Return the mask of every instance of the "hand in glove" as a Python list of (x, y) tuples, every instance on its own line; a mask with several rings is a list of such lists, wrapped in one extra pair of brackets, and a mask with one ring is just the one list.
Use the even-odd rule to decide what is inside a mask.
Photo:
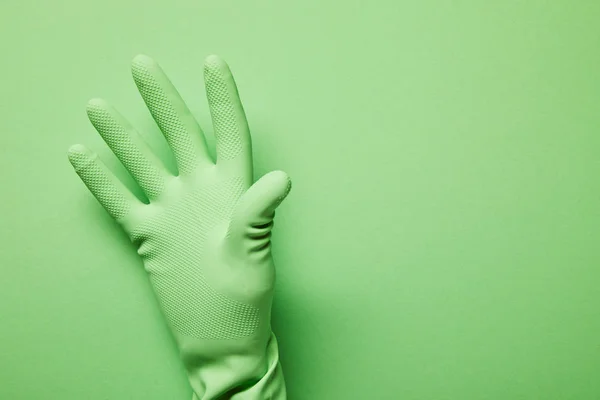
[(172, 175), (130, 124), (113, 108), (103, 100), (93, 98), (86, 107), (89, 119), (107, 144), (143, 190), (150, 202), (139, 201), (98, 158), (95, 154), (82, 145), (74, 145), (68, 150), (69, 159), (78, 175), (101, 204), (122, 227), (136, 245), (160, 304), (180, 349), (196, 399), (285, 399), (283, 376), (278, 361), (277, 341), (271, 331), (270, 318), (275, 272), (271, 252), (270, 238), (275, 210), (291, 189), (290, 178), (282, 171), (272, 171), (253, 183), (251, 139), (245, 115), (232, 74), (226, 63), (217, 56), (208, 56), (204, 67), (205, 85), (216, 138), (216, 162), (210, 157), (203, 132), (176, 90), (157, 63), (147, 56), (139, 55), (132, 62), (133, 78), (149, 110), (169, 144), (177, 163), (178, 175)]

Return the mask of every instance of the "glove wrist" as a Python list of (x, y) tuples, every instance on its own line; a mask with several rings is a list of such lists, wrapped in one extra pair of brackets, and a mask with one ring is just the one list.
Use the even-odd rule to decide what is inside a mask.
[[(195, 394), (195, 399), (203, 400), (224, 398), (237, 399), (285, 399), (285, 387), (282, 370), (279, 361), (279, 353), (277, 341), (275, 335), (270, 331), (265, 341), (258, 338), (238, 339), (234, 341), (220, 341), (228, 343), (218, 343), (214, 340), (209, 341), (179, 337), (181, 356), (187, 371), (189, 380)], [(227, 354), (218, 354), (213, 350), (217, 348), (226, 349)], [(214, 349), (207, 353), (206, 348)]]

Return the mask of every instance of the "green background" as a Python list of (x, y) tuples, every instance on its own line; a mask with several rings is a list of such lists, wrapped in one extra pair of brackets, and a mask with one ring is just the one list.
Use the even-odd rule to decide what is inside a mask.
[(129, 62), (136, 53), (147, 53), (161, 63), (208, 134), (211, 130), (202, 81), (202, 59), (214, 52), (226, 58), (235, 74), (252, 129), (257, 176), (275, 168), (287, 171), (293, 179), (293, 191), (278, 213), (274, 247), (278, 276), (274, 318), (290, 399), (400, 399), (404, 400), (481, 399), (600, 399), (600, 1), (590, 0), (279, 1), (158, 1), (4, 0), (1, 6), (0, 185), (0, 399), (189, 399), (190, 393), (182, 367), (134, 248), (74, 174), (65, 153), (72, 143), (87, 143), (115, 168), (119, 166), (85, 117), (85, 104), (90, 97), (106, 97), (160, 148), (159, 134), (130, 77)]

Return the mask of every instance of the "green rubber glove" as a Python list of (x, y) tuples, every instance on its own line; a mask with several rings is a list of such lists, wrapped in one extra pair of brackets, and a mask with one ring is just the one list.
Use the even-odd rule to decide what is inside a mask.
[(217, 160), (213, 161), (209, 155), (203, 132), (176, 90), (157, 63), (147, 56), (139, 55), (132, 61), (132, 74), (140, 93), (173, 152), (179, 172), (177, 177), (169, 172), (136, 131), (120, 114), (103, 100), (94, 99), (89, 102), (87, 112), (91, 122), (149, 199), (148, 204), (135, 197), (92, 152), (82, 145), (74, 145), (68, 151), (69, 160), (85, 184), (103, 206), (123, 228), (137, 247), (156, 294), (179, 347), (196, 399), (286, 399), (283, 375), (279, 364), (277, 341), (271, 330), (270, 318), (275, 272), (271, 252), (270, 238), (275, 210), (291, 189), (290, 178), (282, 171), (272, 171), (253, 183), (251, 139), (247, 122), (234, 80), (227, 64), (217, 56), (208, 56), (204, 68), (206, 90), (215, 133)]

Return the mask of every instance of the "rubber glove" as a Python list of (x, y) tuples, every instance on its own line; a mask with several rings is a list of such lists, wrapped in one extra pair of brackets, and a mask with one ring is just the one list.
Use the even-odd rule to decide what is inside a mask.
[(272, 171), (253, 183), (251, 139), (247, 122), (234, 79), (227, 64), (217, 56), (208, 56), (204, 66), (205, 85), (216, 139), (216, 162), (210, 157), (203, 132), (180, 96), (158, 64), (148, 56), (138, 55), (132, 61), (133, 78), (144, 101), (171, 148), (177, 164), (178, 175), (171, 174), (137, 132), (114, 108), (101, 99), (92, 99), (86, 108), (89, 119), (104, 140), (143, 190), (150, 202), (141, 201), (123, 185), (92, 151), (81, 145), (73, 145), (68, 152), (69, 160), (84, 183), (103, 206), (122, 227), (136, 246), (160, 304), (178, 345), (196, 399), (286, 399), (283, 374), (279, 363), (277, 341), (271, 330), (271, 308), (275, 275), (270, 239), (275, 209), (290, 191), (291, 183), (286, 172)]

